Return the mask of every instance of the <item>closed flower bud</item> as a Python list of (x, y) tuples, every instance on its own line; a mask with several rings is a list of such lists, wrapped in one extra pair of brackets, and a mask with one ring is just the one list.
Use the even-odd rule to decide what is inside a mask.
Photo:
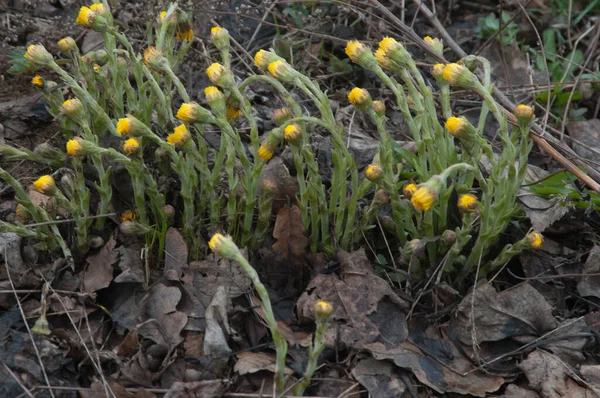
[(345, 52), (350, 59), (355, 63), (367, 70), (374, 70), (377, 65), (377, 61), (375, 57), (369, 48), (363, 44), (355, 40), (348, 42), (346, 47)]
[(135, 221), (127, 221), (120, 223), (119, 228), (122, 233), (128, 235), (143, 235), (148, 234), (154, 232), (151, 228), (145, 225)]
[(542, 235), (537, 232), (533, 231), (535, 232), (530, 232), (525, 238), (527, 242), (531, 248), (537, 248), (541, 247), (543, 243), (543, 239)]
[(227, 106), (225, 112), (225, 113), (227, 120), (234, 120), (240, 116), (241, 114), (241, 110), (237, 108), (232, 108), (234, 107)]
[(71, 156), (82, 156), (84, 155), (84, 151), (81, 138), (77, 137), (75, 137), (75, 138), (68, 141), (66, 145), (66, 149), (67, 153)]
[(390, 37), (385, 37), (379, 42), (379, 47), (390, 61), (395, 63), (399, 65), (403, 65), (407, 63), (410, 59), (410, 55), (407, 51), (402, 44), (399, 43), (394, 39)]
[(365, 172), (365, 176), (369, 181), (374, 182), (378, 182), (383, 177), (384, 173), (384, 172), (380, 165), (376, 164), (371, 164), (366, 167)]
[(175, 208), (171, 205), (168, 204), (163, 207), (163, 212), (164, 214), (167, 218), (174, 217), (176, 212)]
[(418, 239), (414, 239), (406, 243), (403, 249), (403, 255), (408, 258), (409, 258), (414, 255), (415, 256), (419, 256), (424, 248), (425, 246), (424, 242)]
[(348, 99), (353, 106), (362, 111), (366, 111), (372, 107), (372, 100), (370, 95), (368, 91), (362, 88), (354, 87), (348, 95)]
[(411, 202), (415, 208), (419, 210), (426, 211), (430, 209), (437, 199), (439, 194), (434, 188), (425, 183), (426, 184), (421, 184), (411, 197)]
[(208, 86), (210, 87), (206, 87), (204, 91), (208, 104), (215, 114), (222, 116), (226, 114), (226, 107), (225, 98), (223, 94), (217, 87), (213, 86)]
[(269, 140), (265, 140), (260, 146), (257, 152), (257, 155), (265, 162), (271, 159), (274, 153), (275, 148), (267, 141)]
[(442, 82), (447, 84), (447, 82), (444, 78), (443, 76), (443, 72), (445, 68), (445, 64), (439, 63), (434, 65), (431, 72), (438, 82), (438, 84)]
[(96, 64), (94, 64), (93, 67), (94, 72), (97, 73), (102, 73), (102, 67), (100, 65)]
[(396, 229), (396, 224), (394, 220), (389, 216), (384, 216), (380, 218), (379, 219), (384, 230), (391, 233), (395, 233)]
[(30, 218), (30, 214), (26, 207), (19, 203), (16, 207), (15, 212), (15, 213), (17, 217), (20, 222), (26, 222)]
[(276, 193), (278, 189), (278, 185), (275, 181), (267, 179), (263, 179), (261, 183), (262, 190), (270, 194), (272, 194)]
[(222, 51), (223, 50), (229, 48), (229, 32), (225, 29), (219, 26), (216, 26), (211, 29), (211, 36), (210, 34), (211, 41), (216, 48)]
[(190, 41), (194, 38), (194, 34), (191, 23), (190, 18), (187, 13), (180, 10), (176, 13), (177, 19), (176, 37), (178, 41)]
[(129, 135), (136, 136), (147, 130), (147, 128), (145, 124), (138, 119), (131, 115), (127, 115), (127, 117), (119, 119), (117, 125), (117, 133), (121, 136), (125, 136)]
[(385, 111), (386, 111), (384, 102), (380, 100), (376, 100), (372, 102), (373, 108), (376, 114), (381, 117), (384, 116), (385, 116)]
[(436, 38), (432, 38), (429, 36), (425, 36), (423, 40), (430, 49), (435, 53), (439, 55), (443, 55), (443, 43), (440, 39)]
[(122, 151), (127, 155), (132, 155), (137, 153), (140, 149), (140, 145), (139, 141), (135, 138), (130, 138), (128, 139), (122, 143)]
[(263, 70), (267, 70), (268, 66), (272, 63), (279, 60), (283, 59), (271, 51), (266, 51), (261, 49), (256, 53), (254, 58), (255, 62), (255, 66)]
[(302, 137), (302, 133), (299, 126), (295, 123), (294, 123), (285, 127), (284, 132), (284, 137), (289, 143), (294, 144), (298, 143), (300, 142)]
[(417, 185), (411, 182), (411, 183), (405, 185), (402, 190), (403, 194), (407, 199), (411, 199), (413, 195), (417, 190)]
[(51, 334), (51, 332), (45, 313), (42, 313), (38, 319), (36, 321), (31, 329), (31, 333), (33, 334), (42, 335), (46, 335), (46, 336)]
[(533, 120), (534, 114), (534, 108), (523, 104), (521, 104), (516, 107), (514, 112), (518, 122), (522, 129), (527, 129), (530, 124)]
[(380, 189), (376, 191), (375, 195), (375, 199), (379, 202), (383, 204), (388, 203), (390, 200), (390, 196), (385, 190), (381, 189)]
[(377, 62), (382, 68), (387, 69), (392, 69), (393, 63), (392, 65), (392, 61), (388, 58), (383, 49), (380, 48), (376, 50), (375, 54), (375, 58)]
[(451, 63), (446, 65), (444, 69), (442, 74), (443, 78), (451, 84), (458, 87), (467, 88), (472, 88), (476, 87), (477, 83), (477, 79), (475, 75), (464, 66), (456, 63)]
[(42, 67), (50, 65), (53, 61), (52, 55), (47, 51), (43, 45), (39, 44), (33, 44), (28, 47), (26, 52), (24, 56), (29, 62), (35, 66)]
[(441, 239), (444, 244), (448, 246), (452, 246), (456, 241), (457, 239), (457, 235), (455, 231), (449, 230), (445, 230), (442, 234), (442, 235)]
[(56, 186), (55, 181), (53, 177), (49, 175), (44, 175), (39, 178), (33, 183), (36, 190), (41, 193), (50, 196), (54, 195), (56, 192)]
[(230, 87), (233, 83), (233, 79), (230, 72), (222, 65), (218, 63), (213, 63), (207, 68), (206, 73), (210, 81), (214, 84), (218, 86), (226, 88)]
[(473, 138), (476, 133), (475, 128), (471, 124), (466, 117), (457, 117), (451, 116), (446, 122), (446, 127), (450, 132), (454, 136), (462, 139)]
[(72, 37), (68, 36), (68, 37), (63, 38), (57, 42), (58, 47), (60, 51), (66, 54), (70, 54), (69, 53), (77, 48), (76, 42), (75, 41)]
[(179, 149), (183, 148), (186, 143), (191, 139), (191, 135), (185, 124), (182, 124), (174, 128), (174, 132), (167, 136), (167, 143), (174, 146)]
[(95, 235), (91, 235), (89, 236), (88, 237), (87, 242), (90, 248), (93, 249), (97, 249), (103, 246), (105, 242), (103, 238), (99, 236)]
[(60, 185), (63, 192), (70, 198), (74, 197), (75, 188), (75, 184), (73, 178), (70, 174), (63, 174), (60, 180)]
[(215, 233), (208, 243), (209, 248), (216, 254), (227, 259), (234, 260), (237, 255), (239, 255), (239, 249), (233, 241), (230, 235), (223, 235), (219, 233)]
[(64, 102), (61, 107), (61, 113), (63, 114), (77, 123), (83, 125), (88, 123), (86, 111), (83, 105), (79, 99), (73, 98), (74, 99), (69, 99)]
[(476, 196), (471, 194), (464, 194), (459, 196), (458, 203), (457, 205), (460, 212), (463, 213), (468, 213), (476, 211), (478, 206), (478, 200)]
[(131, 221), (135, 221), (138, 219), (138, 215), (136, 210), (134, 209), (130, 209), (125, 211), (121, 214), (121, 222)]
[(64, 160), (64, 153), (55, 147), (45, 142), (35, 146), (34, 153), (44, 158), (49, 159), (60, 161)]
[(296, 77), (297, 73), (284, 59), (280, 59), (273, 62), (268, 65), (268, 70), (271, 75), (277, 79), (283, 82), (292, 82)]
[(33, 79), (32, 77), (31, 84), (33, 85), (40, 88), (43, 88), (45, 84), (44, 80), (41, 76), (37, 75), (35, 75)]
[(97, 64), (101, 66), (105, 65), (109, 60), (109, 58), (108, 54), (105, 50), (101, 49), (98, 50), (89, 52), (85, 56), (89, 64)]
[(323, 301), (321, 300), (316, 302), (315, 303), (314, 309), (316, 322), (321, 323), (327, 322), (329, 318), (333, 312), (333, 305), (329, 302)]
[(293, 116), (292, 113), (289, 108), (285, 107), (284, 108), (280, 108), (273, 111), (273, 118), (275, 122), (278, 126), (283, 124)]
[(188, 123), (204, 123), (210, 121), (212, 118), (212, 114), (208, 110), (194, 102), (190, 103), (186, 103), (182, 104), (177, 113), (176, 117), (181, 120)]
[(155, 71), (163, 73), (167, 71), (170, 67), (167, 58), (163, 56), (161, 52), (157, 50), (154, 46), (150, 46), (144, 50), (144, 54), (143, 58), (146, 65)]

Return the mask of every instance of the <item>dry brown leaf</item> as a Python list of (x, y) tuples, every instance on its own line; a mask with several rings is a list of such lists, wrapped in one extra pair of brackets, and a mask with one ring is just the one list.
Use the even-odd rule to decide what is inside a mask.
[[(106, 378), (107, 383), (109, 386), (112, 393), (110, 396), (114, 396), (116, 398), (152, 398), (156, 397), (154, 394), (149, 392), (142, 388), (141, 389), (137, 389), (135, 393), (129, 392), (120, 384), (116, 381), (110, 378)], [(91, 385), (89, 390), (82, 389), (79, 392), (83, 398), (106, 398), (107, 393), (103, 383), (97, 380), (95, 380)]]
[[(274, 355), (265, 353), (243, 352), (237, 355), (237, 360), (233, 370), (242, 375), (258, 372), (259, 371), (266, 370), (275, 373), (276, 369), (276, 359)], [(289, 367), (285, 367), (284, 371), (286, 375), (290, 375), (294, 373)]]
[(273, 244), (272, 248), (278, 257), (300, 264), (304, 262), (305, 251), (310, 241), (304, 235), (304, 227), (302, 223), (300, 210), (297, 206), (293, 205), (291, 207), (287, 206), (281, 208), (277, 215), (273, 233), (273, 237), (278, 240)]
[(163, 398), (216, 398), (221, 397), (226, 387), (225, 383), (221, 380), (209, 380), (211, 381), (183, 382), (175, 382)]
[(83, 279), (83, 283), (85, 292), (92, 293), (104, 288), (108, 287), (113, 279), (113, 266), (118, 260), (116, 256), (112, 252), (116, 244), (115, 239), (110, 239), (98, 253), (87, 258), (88, 266)]
[(585, 275), (588, 274), (596, 274), (600, 273), (600, 246), (594, 246), (591, 250), (583, 270), (583, 275), (577, 285), (577, 289), (581, 296), (591, 296), (600, 298), (600, 276), (597, 275), (593, 276)]
[(406, 385), (402, 379), (402, 371), (394, 366), (390, 361), (379, 361), (370, 357), (360, 360), (352, 371), (352, 375), (361, 385), (365, 387), (371, 396), (376, 397), (402, 397), (406, 390)]
[(169, 228), (165, 237), (165, 257), (164, 274), (171, 276), (167, 279), (179, 280), (182, 268), (187, 266), (188, 254), (188, 249), (184, 239), (180, 232), (175, 228)]

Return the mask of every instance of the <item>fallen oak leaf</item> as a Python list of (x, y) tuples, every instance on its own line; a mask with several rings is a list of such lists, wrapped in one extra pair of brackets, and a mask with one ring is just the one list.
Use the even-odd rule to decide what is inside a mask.
[(280, 209), (277, 215), (273, 232), (273, 236), (277, 241), (271, 246), (276, 255), (280, 258), (300, 264), (304, 262), (304, 257), (309, 241), (304, 234), (304, 227), (302, 222), (300, 209), (295, 205), (290, 206), (285, 206)]

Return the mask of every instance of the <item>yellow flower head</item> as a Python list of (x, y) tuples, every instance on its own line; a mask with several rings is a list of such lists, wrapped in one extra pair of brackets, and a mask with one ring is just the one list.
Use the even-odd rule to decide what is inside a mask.
[(126, 155), (130, 155), (134, 154), (138, 152), (140, 148), (140, 144), (138, 140), (134, 138), (130, 138), (128, 139), (122, 143), (122, 150)]
[(371, 97), (369, 93), (366, 89), (355, 87), (350, 92), (348, 95), (349, 102), (358, 109), (364, 111), (368, 110), (372, 105), (372, 101)]
[(515, 114), (518, 120), (520, 121), (522, 120), (528, 123), (532, 120), (534, 113), (534, 108), (523, 104), (519, 104), (515, 109)]
[(144, 63), (149, 67), (159, 72), (165, 72), (169, 66), (168, 61), (162, 54), (161, 52), (157, 50), (154, 46), (148, 46), (144, 51), (143, 55)]
[(428, 44), (433, 42), (433, 39), (429, 36), (426, 36), (422, 39)]
[(121, 222), (132, 221), (136, 221), (138, 218), (138, 214), (136, 210), (134, 209), (130, 209), (125, 211), (121, 214)]
[(90, 4), (90, 9), (95, 12), (101, 15), (105, 14), (106, 11), (103, 4), (101, 3), (95, 3), (91, 5)]
[(537, 248), (541, 247), (543, 243), (543, 239), (542, 235), (537, 232), (534, 231), (529, 233), (526, 237), (526, 239), (529, 244), (531, 248)]
[(174, 128), (174, 132), (167, 136), (167, 143), (171, 144), (178, 148), (182, 148), (185, 143), (191, 139), (191, 135), (185, 124), (182, 124)]
[(315, 315), (318, 320), (323, 318), (326, 320), (332, 314), (333, 310), (333, 306), (330, 302), (322, 301), (323, 300), (315, 302), (315, 308), (314, 306)]
[(44, 87), (44, 81), (42, 77), (38, 75), (35, 75), (33, 79), (31, 80), (31, 84), (33, 85), (41, 88)]
[(383, 176), (383, 170), (380, 165), (376, 164), (370, 164), (366, 167), (365, 172), (365, 176), (369, 181), (376, 182), (380, 180)]
[(16, 207), (15, 212), (16, 215), (19, 220), (19, 221), (23, 222), (27, 221), (30, 215), (29, 212), (26, 207), (19, 203)]
[(159, 17), (159, 21), (162, 23), (163, 22), (165, 17), (167, 13), (167, 12), (163, 10), (163, 11), (160, 12)]
[(257, 155), (265, 162), (271, 159), (274, 153), (274, 150), (271, 146), (266, 144), (262, 144), (259, 148), (257, 152)]
[(432, 69), (432, 75), (437, 79), (443, 79), (443, 72), (445, 68), (445, 64), (439, 63), (437, 64), (435, 64)]
[(218, 63), (213, 63), (207, 68), (206, 73), (210, 81), (214, 84), (218, 86), (223, 86), (223, 78), (226, 74), (226, 70), (224, 66)]
[(47, 51), (43, 45), (39, 44), (33, 44), (28, 47), (26, 52), (23, 56), (34, 65), (44, 66), (48, 65), (53, 62), (53, 58), (51, 54)]
[(293, 123), (285, 127), (284, 132), (284, 137), (288, 142), (293, 143), (297, 143), (301, 137), (302, 133), (299, 126), (295, 123)]
[(455, 117), (453, 116), (446, 120), (446, 127), (450, 132), (453, 136), (459, 136), (467, 130), (465, 130), (469, 124), (468, 120), (464, 117)]
[(102, 67), (100, 65), (96, 64), (94, 64), (93, 67), (94, 72), (99, 73), (103, 72), (102, 71)]
[(179, 28), (176, 32), (176, 37), (178, 41), (190, 41), (192, 40), (194, 36), (193, 30), (190, 26), (190, 28), (183, 30), (179, 30)]
[(426, 36), (423, 40), (424, 40), (427, 46), (436, 53), (442, 55), (443, 53), (443, 43), (440, 39), (436, 38), (431, 38), (430, 36)]
[(56, 188), (55, 182), (52, 176), (48, 175), (44, 175), (39, 178), (33, 183), (36, 190), (41, 193), (47, 195), (51, 195), (55, 192)]
[(80, 138), (76, 137), (76, 138), (69, 140), (66, 145), (66, 150), (69, 155), (74, 156), (81, 156), (83, 153), (83, 147)]
[(446, 65), (444, 69), (442, 74), (443, 78), (451, 84), (459, 87), (468, 88), (474, 88), (476, 81), (476, 77), (465, 66), (455, 63), (451, 63)]
[(402, 48), (402, 45), (395, 40), (394, 38), (388, 37), (383, 37), (385, 38), (381, 40), (379, 44), (379, 48), (383, 50), (385, 54), (389, 57), (390, 55), (391, 54), (401, 48)]
[(188, 123), (194, 123), (196, 120), (196, 110), (198, 107), (198, 105), (194, 103), (183, 103), (179, 109), (176, 115), (177, 118)]
[(464, 194), (459, 196), (458, 203), (458, 208), (461, 213), (465, 213), (474, 212), (477, 208), (478, 204), (478, 200), (476, 196), (471, 194)]
[(211, 37), (215, 36), (215, 35), (219, 34), (219, 32), (223, 29), (219, 26), (215, 26), (211, 28)]
[(367, 49), (365, 45), (355, 40), (353, 40), (348, 42), (345, 51), (346, 54), (353, 62), (358, 63), (361, 56)]
[(125, 136), (129, 134), (130, 134), (132, 124), (129, 118), (121, 118), (118, 120), (117, 127), (117, 131), (120, 136)]
[(392, 62), (388, 57), (383, 49), (380, 48), (376, 50), (375, 55), (377, 62), (381, 67), (387, 69), (391, 69), (393, 64), (392, 63)]
[(278, 125), (282, 125), (284, 123), (292, 117), (292, 114), (289, 108), (285, 107), (284, 108), (280, 108), (273, 111), (273, 119)]
[(208, 102), (210, 103), (215, 101), (224, 99), (224, 95), (223, 94), (217, 87), (213, 86), (208, 86), (210, 87), (206, 87), (204, 91), (207, 101)]
[(437, 199), (438, 195), (436, 191), (432, 188), (425, 184), (419, 187), (414, 193), (411, 198), (411, 202), (415, 208), (425, 211), (430, 209), (434, 203)]
[(413, 195), (417, 190), (417, 185), (411, 182), (412, 183), (407, 184), (404, 186), (402, 191), (404, 196), (409, 199), (411, 199)]
[(69, 37), (65, 37), (65, 38), (60, 39), (57, 43), (59, 50), (64, 53), (67, 53), (71, 50), (76, 48), (76, 44), (73, 38)]
[(277, 59), (276, 61), (272, 62), (268, 65), (268, 70), (272, 76), (284, 82), (290, 82), (294, 80), (295, 76), (295, 71), (286, 61), (281, 59)]
[(75, 98), (71, 99), (64, 101), (61, 107), (61, 112), (65, 115), (71, 118), (76, 118), (82, 115), (83, 111), (83, 105), (79, 99)]
[(229, 32), (225, 29), (219, 26), (214, 26), (216, 27), (211, 28), (211, 41), (219, 50), (223, 50), (229, 47)]
[(372, 102), (373, 108), (375, 112), (378, 116), (384, 116), (385, 114), (385, 110), (386, 110), (384, 102), (380, 100), (376, 100)]
[(240, 116), (242, 112), (239, 109), (228, 106), (226, 108), (226, 116), (227, 120), (234, 120)]
[(209, 248), (215, 253), (225, 258), (232, 259), (239, 254), (239, 250), (229, 235), (224, 235), (219, 233), (215, 233), (208, 243)]
[(262, 69), (263, 69), (268, 66), (269, 63), (267, 62), (266, 57), (267, 51), (260, 49), (260, 50), (256, 52), (254, 57), (255, 65), (256, 66)]
[(88, 28), (91, 28), (95, 17), (96, 16), (96, 12), (89, 7), (83, 5), (80, 9), (78, 16), (76, 20), (76, 23), (80, 24)]

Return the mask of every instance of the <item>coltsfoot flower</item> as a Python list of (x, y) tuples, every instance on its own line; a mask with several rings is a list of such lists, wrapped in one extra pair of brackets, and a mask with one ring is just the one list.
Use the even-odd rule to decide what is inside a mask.
[(59, 50), (64, 53), (67, 54), (71, 51), (77, 48), (76, 42), (75, 41), (72, 37), (68, 36), (59, 40), (57, 43)]
[(222, 51), (223, 50), (229, 48), (229, 32), (225, 29), (219, 26), (214, 26), (216, 27), (211, 28), (211, 36), (210, 34), (211, 41), (216, 48)]
[(471, 194), (463, 194), (459, 196), (457, 207), (461, 213), (465, 213), (476, 212), (478, 205), (478, 200), (476, 196)]
[(122, 151), (127, 155), (132, 155), (137, 153), (140, 149), (140, 145), (139, 141), (135, 138), (130, 138), (128, 139), (122, 143)]
[(333, 305), (329, 302), (321, 300), (316, 302), (314, 308), (315, 313), (315, 317), (317, 322), (326, 322), (329, 318), (333, 312)]
[(194, 102), (190, 103), (183, 103), (177, 112), (176, 117), (181, 120), (188, 123), (204, 123), (212, 119), (212, 115), (208, 110)]
[(76, 98), (68, 99), (64, 101), (61, 107), (61, 113), (74, 121), (79, 124), (87, 124), (87, 113), (81, 101)]
[(119, 118), (117, 125), (117, 133), (121, 136), (125, 136), (130, 135), (135, 136), (140, 134), (146, 130), (146, 125), (138, 119), (131, 115), (127, 115), (127, 118)]
[(233, 241), (230, 235), (224, 235), (219, 233), (215, 233), (208, 243), (209, 248), (216, 254), (222, 257), (232, 260), (239, 254), (239, 249)]
[(122, 233), (128, 235), (144, 235), (153, 232), (151, 228), (147, 226), (136, 221), (126, 221), (119, 224), (119, 228)]
[(296, 77), (296, 72), (294, 68), (289, 65), (286, 61), (282, 59), (278, 59), (268, 65), (268, 70), (271, 75), (277, 79), (283, 82), (292, 82)]
[(365, 170), (365, 177), (370, 181), (374, 182), (378, 182), (383, 177), (384, 173), (382, 167), (379, 165), (374, 163), (367, 166)]
[(365, 45), (355, 40), (352, 40), (347, 43), (345, 50), (346, 55), (355, 63), (367, 70), (374, 70), (377, 65), (377, 61), (375, 57), (369, 48)]
[(410, 59), (410, 54), (406, 50), (403, 45), (399, 43), (394, 39), (390, 37), (385, 37), (379, 42), (379, 47), (390, 61), (399, 65), (403, 65), (407, 63)]
[(152, 69), (158, 72), (165, 73), (170, 67), (167, 58), (163, 56), (161, 52), (157, 50), (154, 46), (150, 46), (144, 50), (143, 60), (145, 64)]
[(68, 141), (66, 145), (66, 149), (67, 153), (68, 154), (75, 157), (84, 155), (84, 148), (81, 141), (81, 138), (77, 137), (75, 137), (75, 138)]
[(391, 69), (393, 65), (392, 61), (388, 58), (383, 49), (380, 48), (376, 50), (375, 54), (375, 58), (377, 62), (382, 68), (387, 69)]
[(381, 117), (384, 116), (385, 116), (385, 112), (386, 110), (384, 102), (380, 100), (376, 100), (372, 102), (373, 108), (373, 109), (377, 115)]
[(257, 152), (257, 155), (265, 162), (271, 159), (274, 153), (275, 148), (267, 141), (264, 141), (260, 146)]
[(533, 231), (534, 232), (530, 232), (526, 237), (526, 240), (530, 247), (533, 248), (537, 248), (541, 247), (543, 243), (543, 239), (542, 235), (537, 232)]
[(45, 175), (38, 178), (33, 184), (36, 190), (41, 193), (46, 195), (51, 196), (56, 192), (56, 186), (55, 181), (53, 177), (49, 175)]
[(417, 190), (417, 185), (411, 182), (411, 183), (405, 185), (402, 190), (403, 194), (406, 198), (411, 199), (413, 195)]
[(206, 87), (204, 91), (206, 99), (211, 109), (218, 115), (224, 115), (226, 112), (226, 107), (225, 98), (223, 94), (217, 87), (213, 86), (208, 86), (210, 87)]
[(443, 78), (443, 72), (445, 68), (445, 64), (439, 63), (434, 65), (431, 72), (438, 82), (438, 83), (443, 82), (447, 85), (447, 81)]
[(285, 107), (284, 108), (280, 108), (273, 111), (273, 118), (275, 122), (278, 126), (283, 124), (293, 116), (292, 113), (289, 108)]
[(47, 51), (43, 45), (39, 44), (33, 44), (28, 47), (26, 52), (23, 56), (32, 64), (39, 67), (44, 67), (49, 65), (53, 62), (53, 56)]
[(349, 92), (348, 97), (349, 101), (353, 106), (362, 111), (365, 111), (371, 108), (373, 104), (371, 97), (369, 93), (366, 89), (355, 87)]
[(262, 49), (257, 51), (254, 58), (255, 66), (263, 70), (267, 70), (268, 66), (272, 63), (282, 58), (277, 55), (271, 51), (266, 51)]
[(136, 210), (134, 209), (130, 209), (125, 211), (121, 214), (121, 222), (132, 221), (136, 221), (138, 218), (138, 214)]
[(465, 138), (472, 137), (475, 133), (475, 128), (471, 124), (466, 117), (453, 117), (448, 118), (445, 125), (452, 135), (459, 138)]
[(42, 88), (44, 87), (44, 80), (40, 75), (36, 75), (32, 78), (31, 83), (31, 84), (37, 87)]
[(411, 197), (411, 202), (416, 209), (420, 210), (425, 211), (429, 210), (438, 198), (438, 192), (427, 184), (421, 184)]
[(215, 85), (226, 88), (231, 86), (233, 84), (233, 80), (231, 75), (224, 66), (218, 63), (213, 63), (207, 68), (206, 73), (210, 81)]
[(515, 109), (514, 113), (520, 126), (523, 128), (527, 127), (533, 120), (534, 115), (534, 111), (533, 107), (522, 104), (519, 104)]
[(241, 114), (242, 113), (240, 109), (227, 106), (225, 112), (225, 113), (227, 120), (234, 120), (240, 116)]
[(187, 13), (180, 10), (176, 13), (177, 18), (176, 39), (179, 41), (190, 41), (194, 38), (194, 34), (190, 19)]
[(445, 230), (442, 234), (442, 235), (441, 239), (443, 243), (449, 246), (451, 246), (455, 243), (457, 239), (457, 235), (455, 231), (449, 230)]
[(390, 200), (390, 196), (385, 190), (381, 189), (380, 189), (376, 191), (375, 195), (375, 199), (380, 203), (384, 204), (389, 202)]
[(443, 55), (443, 43), (440, 39), (436, 38), (432, 38), (429, 36), (425, 36), (423, 40), (430, 49), (434, 52), (439, 55)]
[(444, 69), (442, 74), (443, 78), (451, 84), (458, 87), (467, 88), (472, 88), (476, 87), (478, 81), (476, 77), (469, 69), (462, 65), (455, 63), (451, 63), (446, 65)]
[(103, 16), (105, 14), (105, 10), (102, 4), (94, 4), (89, 7), (85, 6), (81, 7), (76, 20), (76, 23), (80, 24), (89, 29), (92, 29), (98, 31), (102, 31), (107, 27), (107, 23)]
[(299, 143), (299, 140), (300, 142), (302, 136), (302, 132), (300, 128), (296, 123), (293, 123), (285, 127), (284, 132), (284, 137), (289, 143), (294, 144)]
[(174, 132), (167, 136), (167, 143), (174, 146), (179, 149), (183, 148), (184, 145), (191, 139), (191, 135), (186, 125), (182, 124), (174, 128)]

